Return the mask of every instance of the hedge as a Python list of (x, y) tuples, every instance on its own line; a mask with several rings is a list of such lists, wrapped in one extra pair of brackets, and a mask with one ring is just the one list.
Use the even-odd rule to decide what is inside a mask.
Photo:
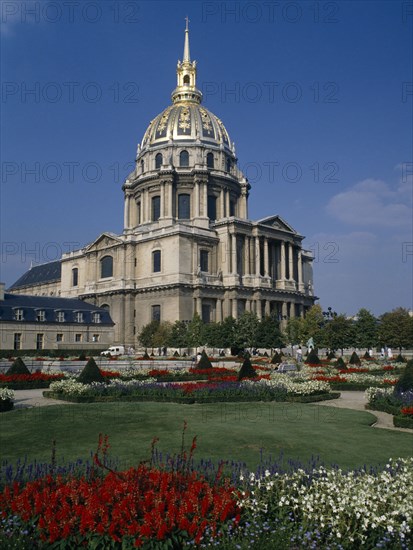
[(392, 405), (390, 403), (382, 401), (376, 401), (378, 402), (369, 403), (365, 405), (366, 409), (379, 411), (394, 415), (399, 415), (400, 413), (400, 406)]
[(14, 406), (14, 402), (12, 400), (8, 399), (4, 400), (0, 400), (0, 412), (6, 412), (12, 410)]
[(395, 427), (399, 427), (404, 428), (413, 429), (413, 418), (404, 415), (402, 416), (393, 416), (393, 423)]

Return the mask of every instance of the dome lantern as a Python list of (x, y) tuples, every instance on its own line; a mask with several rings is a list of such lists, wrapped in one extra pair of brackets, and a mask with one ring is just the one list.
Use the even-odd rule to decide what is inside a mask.
[(183, 60), (182, 62), (178, 60), (177, 67), (177, 87), (172, 93), (171, 97), (174, 104), (184, 102), (191, 102), (199, 104), (202, 100), (202, 93), (196, 88), (196, 61), (191, 62), (190, 58), (189, 35), (189, 20), (186, 16), (186, 23), (184, 45)]

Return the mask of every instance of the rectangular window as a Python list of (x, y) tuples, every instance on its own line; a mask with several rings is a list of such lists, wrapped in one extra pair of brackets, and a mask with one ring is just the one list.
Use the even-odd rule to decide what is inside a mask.
[(232, 201), (230, 201), (230, 209), (229, 216), (235, 216), (235, 203)]
[(57, 321), (60, 322), (64, 322), (65, 320), (65, 313), (62, 311), (58, 311), (57, 314)]
[(207, 206), (208, 212), (208, 217), (211, 221), (215, 221), (216, 219), (216, 197), (211, 195), (209, 195), (207, 200), (208, 200)]
[(161, 270), (161, 251), (158, 250), (153, 252), (153, 272), (160, 272)]
[(152, 198), (152, 221), (157, 221), (160, 217), (160, 197), (158, 196), (156, 196)]
[(44, 349), (44, 334), (37, 334), (36, 337), (36, 350), (40, 350)]
[(76, 312), (75, 317), (75, 322), (80, 323), (84, 322), (83, 321), (83, 313), (81, 312)]
[(63, 335), (62, 333), (58, 333), (56, 336), (56, 342), (59, 343), (63, 342)]
[(98, 334), (93, 334), (92, 337), (92, 342), (99, 342), (100, 338), (100, 335)]
[(188, 194), (179, 194), (178, 199), (178, 218), (181, 219), (189, 219), (190, 217), (190, 195)]
[(14, 350), (19, 350), (21, 349), (22, 339), (22, 334), (20, 333), (14, 333)]
[(18, 309), (16, 310), (15, 311), (15, 320), (19, 321), (23, 321), (24, 320), (23, 309)]
[(208, 272), (209, 270), (209, 252), (206, 250), (201, 250), (200, 253), (200, 270), (204, 272)]
[(72, 286), (74, 287), (78, 286), (78, 268), (73, 268), (72, 271)]
[(36, 316), (36, 320), (40, 322), (44, 322), (46, 320), (45, 315), (45, 311), (43, 310), (38, 310)]
[(202, 321), (205, 323), (210, 323), (211, 321), (211, 306), (202, 304)]
[(92, 319), (93, 323), (100, 323), (101, 321), (100, 313), (95, 312), (94, 314), (93, 312)]
[(161, 319), (161, 306), (159, 305), (153, 305), (152, 308), (152, 321), (160, 321)]
[(75, 342), (77, 343), (82, 342), (82, 334), (75, 334)]

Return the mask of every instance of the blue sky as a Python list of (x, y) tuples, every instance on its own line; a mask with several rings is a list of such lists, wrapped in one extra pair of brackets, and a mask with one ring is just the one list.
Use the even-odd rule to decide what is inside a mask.
[(102, 231), (123, 231), (123, 197), (121, 186), (134, 161), (136, 148), (149, 122), (170, 103), (170, 94), (176, 84), (176, 61), (182, 57), (185, 16), (190, 18), (191, 58), (198, 60), (198, 85), (204, 93), (204, 105), (222, 119), (236, 145), (239, 164), (252, 184), (248, 210), (251, 220), (278, 213), (306, 237), (304, 245), (315, 253), (314, 271), (315, 289), (322, 306), (351, 315), (364, 306), (377, 315), (399, 306), (412, 308), (412, 44), (413, 2), (384, 1), (294, 2), (172, 2), (115, 1), (89, 2), (1, 2), (1, 163), (1, 279), (10, 286), (31, 264), (57, 259), (61, 253), (93, 241)]

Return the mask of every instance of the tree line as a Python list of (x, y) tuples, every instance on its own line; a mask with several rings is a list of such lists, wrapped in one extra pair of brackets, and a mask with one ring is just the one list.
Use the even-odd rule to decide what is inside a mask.
[(275, 316), (267, 316), (260, 320), (253, 312), (244, 312), (237, 320), (230, 316), (218, 323), (204, 323), (197, 313), (191, 321), (162, 322), (153, 321), (143, 327), (139, 335), (139, 343), (146, 348), (172, 347), (177, 348), (185, 348), (205, 346), (215, 348), (281, 348), (287, 345), (305, 345), (311, 337), (316, 347), (337, 350), (347, 348), (368, 348), (388, 346), (399, 349), (413, 348), (413, 319), (405, 308), (398, 308), (377, 317), (365, 308), (360, 309), (354, 318), (349, 318), (343, 314), (336, 314), (327, 319), (319, 305), (313, 305), (304, 318), (298, 317), (289, 319), (285, 327), (281, 328), (280, 323)]

